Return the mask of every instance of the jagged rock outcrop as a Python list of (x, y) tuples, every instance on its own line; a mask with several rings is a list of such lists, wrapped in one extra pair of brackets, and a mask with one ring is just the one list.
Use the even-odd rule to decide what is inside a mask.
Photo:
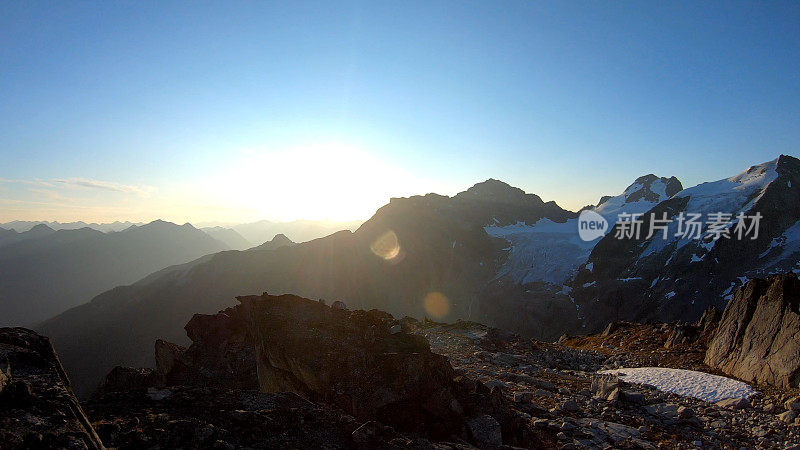
[[(500, 390), (491, 390), (483, 384), (457, 374), (446, 357), (432, 352), (425, 337), (409, 332), (409, 322), (395, 320), (390, 314), (377, 310), (355, 311), (292, 295), (264, 295), (237, 297), (240, 304), (213, 315), (196, 314), (184, 328), (193, 343), (187, 348), (159, 339), (155, 346), (156, 370), (152, 371), (117, 367), (106, 378), (106, 383), (93, 398), (95, 402), (114, 393), (146, 390), (153, 399), (165, 399), (178, 385), (233, 390), (254, 390), (274, 394), (291, 392), (312, 402), (334, 406), (362, 422), (373, 422), (439, 441), (453, 438), (491, 447), (504, 437), (509, 443), (530, 440), (528, 419), (510, 410)], [(353, 439), (373, 439), (360, 435), (376, 431), (370, 428), (355, 434)], [(490, 339), (501, 339), (496, 331)]]
[(155, 345), (155, 356), (159, 381), (162, 385), (222, 386), (232, 389), (258, 389), (258, 381), (252, 341), (248, 337), (248, 317), (243, 309), (233, 307), (212, 315), (195, 314), (184, 328), (192, 344), (187, 348), (158, 339)]
[(489, 390), (481, 384), (457, 377), (446, 357), (432, 353), (427, 341), (421, 336), (403, 332), (401, 323), (383, 311), (350, 311), (328, 307), (322, 303), (290, 295), (264, 296), (237, 297), (250, 316), (250, 333), (254, 340), (260, 390), (264, 392), (293, 392), (311, 400), (336, 405), (359, 420), (374, 420), (408, 431), (419, 431), (435, 437), (445, 437), (464, 427), (465, 421), (492, 411)]
[(77, 448), (102, 449), (103, 445), (93, 429), (71, 389), (70, 383), (48, 338), (24, 328), (0, 328), (0, 449), (45, 448)]
[(686, 325), (678, 324), (673, 327), (671, 332), (664, 345), (665, 348), (673, 348), (679, 345), (689, 343), (696, 341), (699, 335), (699, 330), (697, 326), (691, 325)]
[(767, 279), (752, 279), (736, 292), (724, 311), (716, 332), (710, 342), (705, 359), (707, 364), (746, 381), (770, 384), (782, 387), (797, 387), (800, 382), (800, 282), (795, 274), (775, 275)]
[(713, 305), (705, 310), (701, 317), (695, 325), (698, 327), (701, 332), (706, 333), (715, 330), (719, 322), (721, 317), (721, 311)]

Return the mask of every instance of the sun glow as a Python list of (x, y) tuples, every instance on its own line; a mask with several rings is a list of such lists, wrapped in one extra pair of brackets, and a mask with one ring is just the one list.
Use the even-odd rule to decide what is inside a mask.
[(209, 184), (208, 194), (215, 197), (221, 202), (247, 210), (260, 217), (287, 220), (302, 218), (321, 220), (342, 220), (365, 219), (369, 217), (392, 196), (403, 195), (415, 188), (412, 178), (403, 174), (397, 166), (377, 158), (371, 153), (352, 146), (334, 143), (330, 144), (298, 147), (287, 150), (273, 151), (258, 149), (246, 149), (223, 173), (223, 177)]

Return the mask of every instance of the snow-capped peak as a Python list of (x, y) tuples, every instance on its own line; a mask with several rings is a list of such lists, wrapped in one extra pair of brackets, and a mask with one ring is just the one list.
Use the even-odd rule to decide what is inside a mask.
[[(740, 213), (747, 213), (761, 197), (766, 189), (779, 175), (777, 170), (779, 159), (775, 159), (752, 167), (741, 173), (731, 177), (712, 182), (707, 182), (683, 190), (675, 194), (674, 198), (684, 198), (688, 200), (683, 211), (687, 213), (700, 214), (702, 219), (706, 219), (709, 215), (718, 213), (727, 214), (734, 218)], [(678, 238), (677, 233), (677, 223), (673, 222), (669, 226), (667, 234), (671, 239), (652, 239), (641, 256), (645, 256), (662, 251), (673, 241), (679, 241), (677, 248), (681, 248), (692, 241), (691, 237), (685, 236)], [(706, 250), (710, 250), (716, 242), (701, 243)]]
[(640, 214), (649, 210), (657, 204), (671, 197), (682, 190), (682, 186), (679, 180), (674, 176), (669, 178), (649, 174), (638, 178), (620, 195), (613, 197), (604, 197), (605, 201), (602, 202), (593, 210), (607, 219), (612, 228), (620, 213), (635, 214)]
[(713, 182), (704, 183), (683, 190), (675, 195), (681, 198), (689, 197), (689, 202), (686, 208), (687, 211), (705, 213), (717, 212), (732, 213), (748, 210), (760, 197), (766, 187), (779, 176), (777, 172), (778, 158), (752, 167), (737, 175)]
[(658, 177), (652, 173), (638, 178), (631, 186), (629, 186), (624, 193), (627, 202), (633, 202), (643, 198), (649, 201), (658, 203), (667, 199), (682, 189), (680, 181), (674, 176), (669, 178), (663, 177)]

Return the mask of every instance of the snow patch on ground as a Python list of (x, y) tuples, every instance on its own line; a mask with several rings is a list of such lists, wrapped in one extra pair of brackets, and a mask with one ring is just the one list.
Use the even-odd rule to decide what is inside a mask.
[(612, 374), (620, 376), (622, 380), (629, 383), (650, 385), (662, 391), (712, 402), (716, 402), (730, 398), (748, 398), (757, 392), (746, 383), (729, 378), (691, 370), (653, 367), (643, 367), (641, 368), (626, 368), (600, 371), (601, 374)]

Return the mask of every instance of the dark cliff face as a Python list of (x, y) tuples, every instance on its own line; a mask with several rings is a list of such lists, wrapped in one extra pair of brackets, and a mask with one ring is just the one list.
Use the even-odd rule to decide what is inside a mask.
[(800, 342), (797, 338), (800, 334), (800, 281), (795, 274), (775, 275), (767, 279), (753, 279), (737, 291), (723, 313), (721, 320), (708, 348), (705, 359), (707, 364), (746, 381), (764, 383), (786, 388), (797, 388), (800, 384)]
[[(637, 239), (616, 239), (614, 230), (598, 242), (588, 259), (593, 268), (581, 270), (570, 285), (575, 289), (574, 296), (585, 312), (587, 330), (598, 330), (613, 320), (695, 321), (709, 305), (724, 308), (732, 293), (748, 279), (793, 270), (800, 259), (800, 247), (785, 245), (800, 217), (800, 160), (783, 155), (776, 160), (753, 167), (735, 177), (690, 188), (657, 205), (642, 217), (642, 235)], [(685, 242), (670, 238), (662, 244), (660, 234), (647, 239), (651, 212), (660, 219), (664, 214), (675, 223), (679, 214), (702, 212), (703, 232), (707, 232), (708, 212), (732, 213), (734, 226), (738, 211), (749, 216), (761, 214), (756, 240), (751, 234), (742, 239), (719, 239), (714, 244), (705, 239)], [(671, 237), (677, 229), (670, 228)]]
[(48, 339), (24, 328), (0, 328), (0, 448), (6, 449), (39, 448), (78, 448), (103, 449), (102, 445), (72, 392), (69, 381)]

